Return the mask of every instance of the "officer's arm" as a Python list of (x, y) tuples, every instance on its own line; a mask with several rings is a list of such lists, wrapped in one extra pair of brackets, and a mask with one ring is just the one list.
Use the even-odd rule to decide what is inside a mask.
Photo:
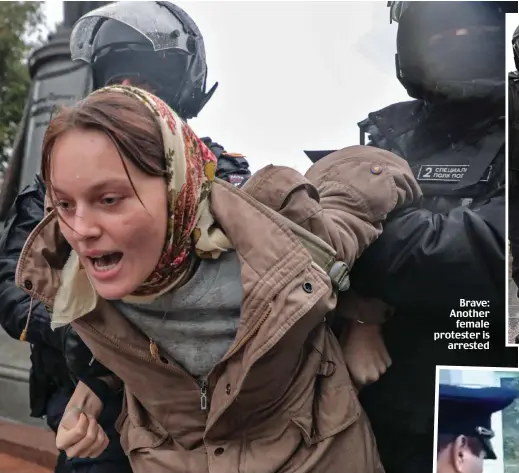
[(424, 209), (405, 209), (388, 220), (380, 237), (357, 261), (352, 273), (352, 286), (361, 294), (381, 299), (390, 305), (401, 307), (435, 307), (437, 303), (443, 307), (450, 302), (455, 308), (461, 299), (479, 299), (483, 294), (502, 304), (505, 287), (505, 196), (496, 196), (473, 210), (461, 206), (443, 214), (434, 213)]
[(251, 174), (248, 161), (244, 155), (237, 153), (230, 153), (225, 151), (224, 147), (217, 143), (212, 141), (209, 137), (200, 138), (217, 158), (217, 166), (216, 175), (217, 177), (230, 183), (237, 187), (243, 186), (251, 176)]
[[(45, 189), (41, 180), (37, 177), (32, 185), (28, 187), (17, 197), (8, 217), (0, 242), (0, 323), (9, 335), (14, 338), (19, 339), (26, 326), (30, 303), (30, 297), (15, 284), (15, 274), (18, 261), (25, 242), (29, 235), (43, 217)], [(32, 309), (31, 320), (26, 332), (26, 341), (32, 344), (44, 343), (60, 350), (61, 343), (59, 335), (50, 329), (50, 316), (41, 303), (35, 301)]]

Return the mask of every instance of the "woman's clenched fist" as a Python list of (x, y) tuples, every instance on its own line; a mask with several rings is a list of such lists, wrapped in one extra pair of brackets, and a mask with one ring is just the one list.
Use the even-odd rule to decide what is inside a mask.
[(103, 429), (94, 417), (88, 414), (83, 413), (80, 409), (70, 408), (65, 412), (58, 429), (56, 439), (56, 445), (59, 450), (63, 450), (69, 458), (93, 458), (98, 456), (105, 450), (108, 445), (108, 439)]

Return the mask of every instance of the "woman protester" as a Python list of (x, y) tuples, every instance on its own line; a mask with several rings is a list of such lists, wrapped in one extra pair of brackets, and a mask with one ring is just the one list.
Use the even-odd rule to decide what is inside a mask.
[(226, 471), (266, 472), (383, 472), (372, 432), (355, 394), (340, 348), (327, 317), (345, 288), (343, 273), (380, 234), (384, 218), (392, 210), (418, 202), (422, 195), (406, 162), (386, 151), (359, 146), (338, 151), (316, 163), (304, 176), (287, 167), (268, 166), (254, 175), (242, 190), (214, 177), (216, 160), (185, 122), (160, 99), (143, 90), (115, 85), (98, 91), (54, 117), (45, 135), (41, 174), (48, 188), (46, 216), (27, 241), (17, 267), (17, 284), (52, 310), (54, 327), (71, 323), (96, 358), (118, 377), (80, 380), (57, 433), (57, 446), (71, 457), (95, 457), (106, 447), (106, 437), (96, 421), (105, 400), (123, 388), (126, 402), (117, 423), (122, 445), (135, 473)]

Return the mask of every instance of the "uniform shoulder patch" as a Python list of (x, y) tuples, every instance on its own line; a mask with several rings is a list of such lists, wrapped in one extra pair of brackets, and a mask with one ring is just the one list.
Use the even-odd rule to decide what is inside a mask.
[(225, 151), (223, 151), (222, 154), (232, 157), (237, 158), (243, 158), (246, 156), (240, 153), (232, 153)]

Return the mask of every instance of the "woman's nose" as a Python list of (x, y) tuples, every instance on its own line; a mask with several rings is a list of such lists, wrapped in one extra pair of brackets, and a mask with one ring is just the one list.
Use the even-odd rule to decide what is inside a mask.
[(75, 217), (73, 221), (73, 229), (76, 234), (76, 238), (81, 239), (89, 239), (96, 238), (100, 237), (101, 233), (101, 228), (96, 219), (95, 214), (87, 209), (83, 208), (78, 208), (75, 214)]

